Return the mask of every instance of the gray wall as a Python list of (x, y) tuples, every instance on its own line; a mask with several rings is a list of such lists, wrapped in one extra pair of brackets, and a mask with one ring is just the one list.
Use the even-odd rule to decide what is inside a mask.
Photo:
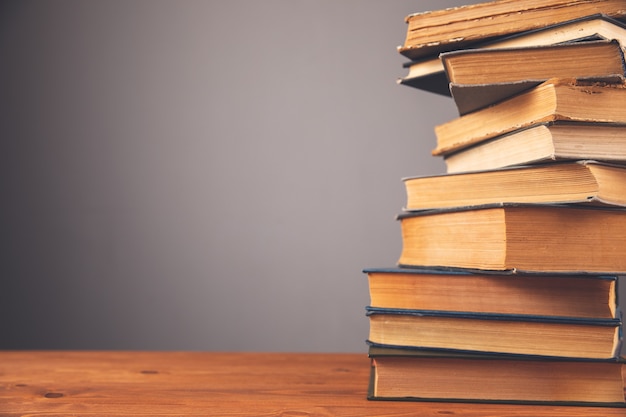
[(394, 265), (400, 252), (400, 232), (394, 218), (404, 203), (403, 176), (444, 172), (443, 162), (429, 155), (435, 140), (433, 126), (457, 116), (451, 99), (397, 85), (404, 60), (395, 50), (405, 36), (404, 16), (412, 12), (462, 4), (466, 1), (293, 1), (4, 1), (0, 6), (0, 141), (1, 227), (0, 348), (143, 349), (299, 351), (365, 351), (368, 324), (363, 312), (369, 298), (362, 268)]

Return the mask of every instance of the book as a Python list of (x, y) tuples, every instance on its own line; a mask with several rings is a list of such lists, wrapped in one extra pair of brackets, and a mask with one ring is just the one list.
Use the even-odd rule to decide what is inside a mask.
[(432, 151), (433, 155), (442, 156), (481, 142), (531, 125), (561, 120), (583, 122), (626, 123), (626, 84), (589, 83), (579, 80), (551, 79), (537, 86), (496, 104), (456, 118), (448, 122), (434, 126), (437, 142), (436, 148)]
[[(617, 40), (622, 45), (626, 45), (626, 25), (621, 21), (602, 14), (598, 14), (558, 23), (544, 28), (527, 31), (488, 42), (483, 42), (471, 46), (471, 49), (477, 48), (484, 49), (527, 47), (533, 46), (552, 45), (568, 42), (599, 40)], [(403, 67), (407, 69), (406, 75), (396, 80), (398, 84), (404, 85), (447, 96), (451, 96), (448, 79), (444, 71), (443, 62), (437, 57), (425, 58), (414, 61), (404, 62)]]
[(504, 203), (592, 204), (626, 207), (626, 165), (611, 165), (594, 161), (582, 161), (572, 162), (558, 162), (534, 165), (518, 165), (505, 168), (403, 178), (407, 199), (405, 210), (410, 211)]
[(594, 79), (614, 76), (623, 79), (625, 66), (622, 48), (617, 40), (595, 40), (589, 41), (570, 42), (551, 45), (488, 49), (472, 49), (453, 51), (441, 54), (440, 58), (448, 79), (452, 83), (485, 85), (523, 81), (542, 82), (552, 78), (583, 78)]
[(401, 213), (398, 217), (401, 227), (402, 247), (398, 265), (405, 267), (453, 267), (484, 270), (521, 271), (543, 273), (598, 273), (621, 274), (626, 273), (626, 210), (590, 207), (531, 204), (495, 204), (482, 206)]
[(626, 162), (626, 124), (562, 122), (558, 121), (553, 123), (541, 123), (511, 132), (443, 156), (447, 173), (453, 173), (469, 171), (497, 169), (509, 166), (533, 164), (572, 160), (591, 159), (619, 164)]
[(625, 407), (624, 390), (626, 371), (623, 358), (615, 360), (580, 360), (525, 357), (510, 357), (447, 353), (419, 350), (407, 350), (370, 347), (371, 375), (368, 391), (368, 400), (439, 401), (456, 402), (540, 404), (582, 406)]
[(376, 346), (415, 349), (501, 354), (596, 359), (610, 359), (618, 357), (621, 347), (621, 318), (602, 319), (567, 317), (458, 312), (439, 310), (420, 310), (377, 308), (369, 306), (365, 309), (369, 322), (369, 330), (368, 343)]
[(498, 102), (536, 86), (551, 78), (591, 80), (613, 83), (623, 83), (625, 67), (623, 49), (617, 40), (601, 40), (564, 43), (555, 45), (489, 49), (475, 49), (447, 52), (440, 55), (449, 83), (449, 88), (460, 115), (469, 113)]
[(616, 275), (568, 274), (498, 274), (456, 269), (380, 268), (372, 268), (364, 270), (368, 280), (371, 307), (382, 308), (418, 310), (438, 310), (477, 313), (509, 314), (538, 316), (552, 316), (608, 319), (618, 317), (617, 289), (618, 280)]
[(616, 18), (622, 18), (626, 13), (626, 0), (583, 0), (579, 1), (561, 0), (500, 0), (437, 10), (412, 13), (405, 17), (407, 28), (404, 43), (398, 47), (399, 53), (410, 59), (428, 56), (434, 56), (440, 52), (464, 48), (473, 43), (535, 29), (582, 17), (601, 13)]

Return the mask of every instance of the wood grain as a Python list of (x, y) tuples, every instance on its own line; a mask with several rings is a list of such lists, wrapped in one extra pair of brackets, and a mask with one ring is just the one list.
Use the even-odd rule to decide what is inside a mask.
[(369, 360), (365, 354), (338, 354), (171, 352), (79, 351), (0, 351), (0, 417), (27, 416), (261, 416), (301, 417), (306, 416), (396, 416), (541, 417), (626, 416), (626, 410), (606, 408), (529, 406), (415, 402), (386, 402), (365, 400), (369, 371)]

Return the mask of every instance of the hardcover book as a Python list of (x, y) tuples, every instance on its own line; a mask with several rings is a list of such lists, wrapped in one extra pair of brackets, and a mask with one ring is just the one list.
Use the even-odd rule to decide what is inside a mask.
[(370, 298), (370, 306), (378, 308), (482, 313), (612, 319), (619, 317), (617, 297), (618, 280), (616, 275), (570, 274), (523, 274), (489, 273), (451, 268), (445, 269), (401, 268), (371, 268), (363, 271), (367, 275)]
[(571, 272), (622, 274), (626, 273), (626, 210), (588, 207), (529, 204), (525, 205), (495, 204), (445, 210), (431, 210), (401, 213), (398, 217), (401, 226), (402, 248), (398, 264), (402, 266), (433, 267), (454, 267), (487, 270), (512, 270), (542, 273), (573, 273)]
[(367, 398), (374, 400), (435, 401), (459, 402), (541, 404), (581, 406), (625, 407), (624, 391), (626, 371), (623, 358), (612, 360), (589, 360), (553, 359), (517, 356), (457, 354), (420, 350), (409, 350), (369, 347), (371, 362), (371, 376)]
[(626, 84), (587, 83), (577, 80), (551, 79), (520, 94), (493, 105), (456, 118), (448, 122), (435, 126), (437, 145), (432, 154), (443, 156), (498, 136), (537, 124), (558, 121), (566, 121), (608, 123), (626, 123)]
[(481, 313), (473, 313), (437, 310), (416, 310), (367, 307), (370, 327), (368, 342), (376, 346), (430, 349), (448, 351), (506, 354), (595, 359), (609, 359), (618, 357), (621, 349), (621, 318), (599, 319), (590, 318)]
[(626, 124), (560, 122), (540, 123), (508, 133), (446, 155), (443, 157), (448, 173), (455, 173), (478, 170), (488, 170), (521, 165), (573, 160), (590, 159), (620, 164), (626, 163)]
[(435, 56), (440, 52), (464, 48), (474, 43), (548, 26), (561, 22), (596, 14), (604, 14), (616, 18), (620, 18), (626, 15), (626, 0), (583, 0), (579, 1), (559, 0), (501, 0), (432, 11), (418, 12), (406, 16), (407, 31), (403, 45), (397, 47), (400, 53), (410, 59), (431, 56)]
[(591, 161), (578, 161), (576, 162), (558, 162), (534, 165), (514, 166), (505, 168), (405, 178), (403, 182), (407, 198), (405, 209), (409, 211), (472, 206), (500, 203), (574, 204), (589, 204), (622, 207), (626, 206), (626, 165), (612, 165)]
[[(545, 28), (524, 32), (489, 42), (484, 42), (473, 45), (469, 49), (480, 49), (513, 48), (552, 45), (568, 42), (599, 40), (616, 40), (622, 45), (626, 45), (626, 26), (623, 22), (601, 14), (596, 14), (549, 26)], [(435, 57), (406, 62), (402, 66), (407, 69), (407, 74), (396, 81), (399, 84), (443, 95), (450, 96), (449, 80), (445, 73), (441, 59), (437, 56)]]
[(609, 83), (623, 83), (626, 69), (622, 47), (619, 42), (602, 40), (564, 43), (555, 45), (489, 49), (472, 49), (448, 52), (440, 55), (450, 86), (451, 95), (461, 115), (469, 113), (511, 97), (540, 84), (551, 78), (572, 79), (603, 81)]

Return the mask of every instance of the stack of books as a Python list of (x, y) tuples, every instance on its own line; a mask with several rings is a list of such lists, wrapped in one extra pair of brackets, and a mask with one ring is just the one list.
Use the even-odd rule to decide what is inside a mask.
[(503, 0), (408, 15), (408, 33), (400, 52), (411, 60), (409, 74), (398, 83), (434, 93), (451, 95), (460, 116), (435, 128), (437, 143), (432, 156), (444, 158), (448, 172), (437, 175), (404, 178), (407, 202), (399, 217), (403, 248), (395, 267), (366, 269), (370, 293), (368, 343), (372, 366), (369, 399), (588, 405), (626, 407), (625, 389), (626, 365), (621, 355), (622, 323), (617, 288), (619, 275), (626, 274), (626, 160), (626, 94), (624, 50), (626, 43), (626, 1)]

